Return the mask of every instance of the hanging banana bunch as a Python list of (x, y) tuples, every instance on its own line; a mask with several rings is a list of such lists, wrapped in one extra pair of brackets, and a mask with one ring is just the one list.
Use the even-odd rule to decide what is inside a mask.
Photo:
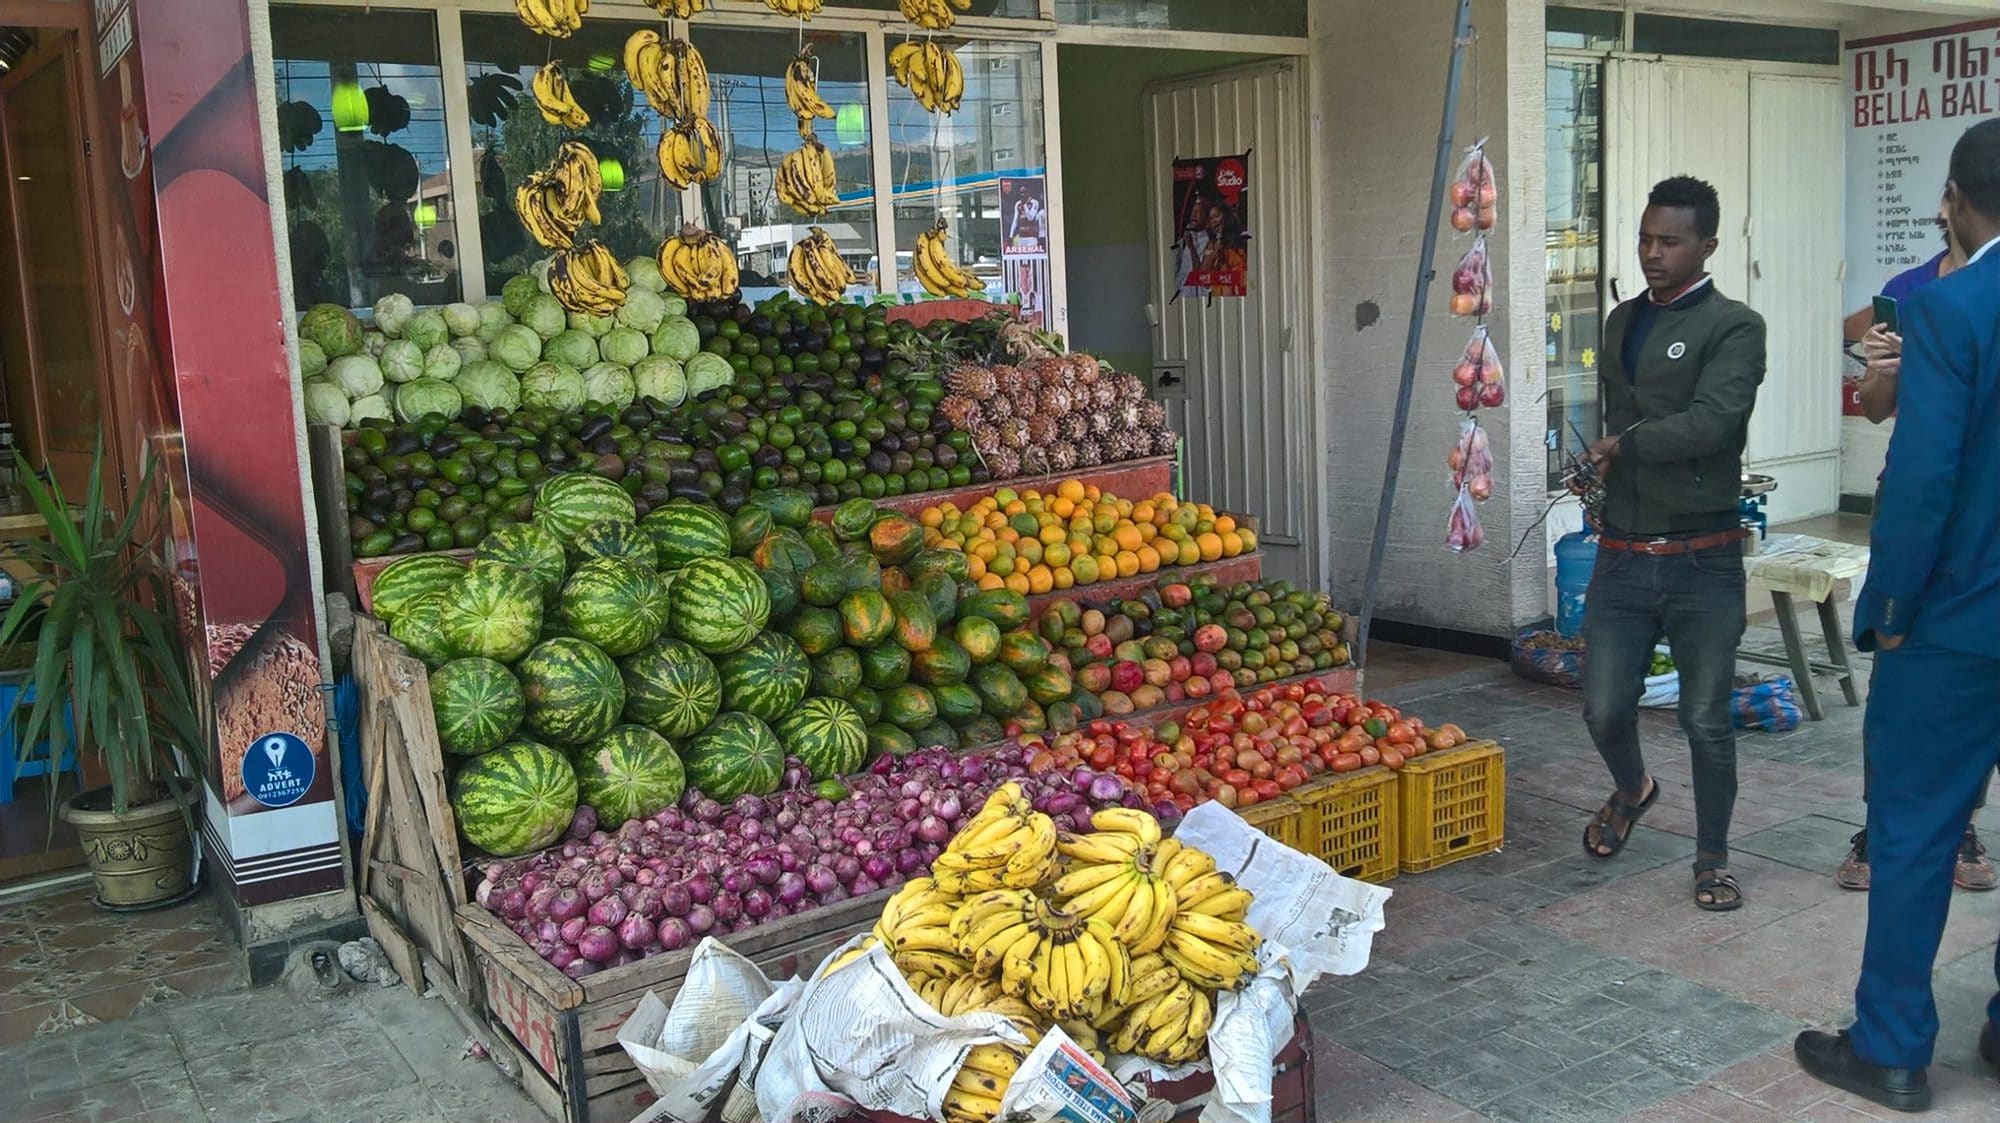
[(705, 60), (695, 47), (683, 40), (663, 40), (659, 33), (650, 29), (640, 29), (629, 36), (623, 50), (623, 65), (635, 88), (643, 92), (655, 111), (676, 123), (707, 115), (711, 100), (711, 85)]
[(939, 31), (948, 29), (954, 25), (956, 18), (953, 6), (962, 11), (970, 9), (970, 0), (900, 0), (899, 7), (904, 18), (919, 28), (929, 31)]
[(710, 0), (647, 0), (648, 5), (664, 18), (686, 20), (708, 8)]
[(933, 227), (918, 236), (913, 256), (913, 272), (925, 291), (937, 296), (964, 298), (984, 292), (984, 284), (958, 265), (947, 252), (947, 224), (941, 215)]
[(708, 118), (700, 117), (668, 129), (662, 134), (657, 153), (663, 177), (677, 189), (683, 189), (695, 183), (709, 183), (720, 175), (722, 166), (722, 148), (719, 133)]
[(825, 306), (837, 303), (856, 279), (853, 271), (841, 256), (835, 243), (820, 227), (813, 226), (808, 237), (795, 244), (789, 256), (789, 277), (791, 286), (804, 296), (816, 303)]
[(799, 121), (801, 138), (808, 138), (812, 135), (813, 123), (816, 119), (833, 119), (837, 111), (817, 92), (817, 75), (810, 46), (806, 46), (788, 65), (785, 72), (785, 91), (787, 103)]
[(890, 50), (889, 61), (896, 81), (908, 89), (929, 112), (950, 114), (959, 108), (965, 91), (965, 80), (962, 67), (954, 53), (932, 41), (919, 43), (906, 41)]
[(581, 17), (589, 10), (589, 0), (515, 0), (515, 9), (521, 22), (537, 34), (555, 38), (566, 38), (581, 26)]
[(659, 250), (658, 264), (669, 287), (683, 298), (694, 301), (715, 301), (727, 298), (736, 293), (739, 287), (737, 262), (731, 248), (712, 233), (692, 224), (685, 224), (678, 235), (668, 239)]
[(602, 316), (612, 314), (623, 304), (629, 285), (628, 276), (615, 257), (602, 243), (593, 239), (580, 247), (557, 251), (550, 264), (548, 278), (550, 291), (567, 311), (584, 315)]
[(808, 21), (823, 8), (823, 0), (765, 0), (766, 7), (781, 14)]
[(544, 120), (551, 125), (579, 130), (589, 125), (591, 119), (575, 99), (561, 60), (552, 59), (536, 71), (532, 83), (533, 96)]
[(604, 189), (597, 159), (591, 149), (579, 141), (564, 142), (551, 166), (528, 175), (516, 188), (516, 212), (534, 240), (551, 249), (566, 249), (573, 243), (578, 228), (585, 222), (602, 222), (598, 204)]
[(822, 215), (839, 203), (834, 163), (830, 150), (815, 138), (807, 138), (800, 149), (787, 154), (781, 163), (774, 181), (774, 190), (780, 201), (800, 213), (813, 217)]

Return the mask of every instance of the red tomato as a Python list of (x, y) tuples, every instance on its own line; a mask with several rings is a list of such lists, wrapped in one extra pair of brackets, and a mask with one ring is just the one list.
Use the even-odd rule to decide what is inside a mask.
[(1248, 772), (1240, 768), (1231, 768), (1223, 771), (1221, 775), (1222, 780), (1225, 785), (1239, 788), (1247, 785), (1253, 780)]
[(1363, 767), (1362, 759), (1359, 755), (1352, 753), (1340, 753), (1331, 763), (1331, 770), (1337, 773), (1342, 773), (1354, 771)]
[(1381, 763), (1383, 753), (1372, 745), (1366, 745), (1358, 753), (1365, 767)]
[(1227, 784), (1222, 784), (1215, 787), (1211, 792), (1211, 798), (1226, 808), (1233, 809), (1238, 806), (1236, 789), (1232, 786)]
[(1283, 792), (1281, 786), (1271, 779), (1260, 779), (1251, 786), (1261, 799), (1270, 799), (1275, 798)]
[(1396, 721), (1389, 724), (1386, 736), (1390, 743), (1401, 746), (1414, 743), (1417, 739), (1417, 733), (1408, 722)]
[(1381, 764), (1393, 770), (1398, 770), (1402, 768), (1406, 761), (1402, 753), (1392, 748), (1381, 752)]
[(1089, 762), (1093, 768), (1101, 770), (1109, 768), (1115, 758), (1115, 754), (1113, 750), (1107, 747), (1100, 746), (1093, 749), (1088, 758)]

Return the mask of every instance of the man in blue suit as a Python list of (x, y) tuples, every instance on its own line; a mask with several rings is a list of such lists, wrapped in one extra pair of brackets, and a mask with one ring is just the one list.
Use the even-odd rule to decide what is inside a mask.
[[(1871, 568), (1856, 610), (1857, 644), (1876, 653), (1863, 745), (1872, 771), (1866, 823), (1872, 864), (1868, 926), (1854, 1024), (1840, 1034), (1807, 1030), (1794, 1043), (1799, 1064), (1821, 1080), (1900, 1111), (1924, 1111), (1931, 1099), (1926, 1072), (1939, 1028), (1930, 979), (1950, 903), (1954, 861), (1976, 799), (2000, 760), (2000, 119), (1968, 129), (1954, 148), (1946, 194), (1953, 233), (1969, 257), (1964, 268), (1912, 294), (1899, 308), (1904, 349), (1893, 435), (1872, 533)], [(1987, 1064), (2000, 1073), (2000, 999), (1994, 996), (1978, 1047)], [(1910, 737), (1905, 720), (1916, 711), (1948, 737)]]

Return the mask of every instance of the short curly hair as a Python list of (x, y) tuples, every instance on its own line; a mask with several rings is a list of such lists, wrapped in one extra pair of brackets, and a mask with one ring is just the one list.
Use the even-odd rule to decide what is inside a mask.
[(1987, 120), (1971, 127), (1956, 142), (1950, 162), (1949, 174), (1953, 183), (1974, 209), (1989, 217), (2000, 218), (2000, 120)]
[(1684, 209), (1693, 210), (1697, 232), (1703, 239), (1716, 237), (1720, 223), (1720, 209), (1718, 193), (1710, 183), (1694, 177), (1682, 175), (1663, 180), (1653, 187), (1648, 198), (1648, 207)]

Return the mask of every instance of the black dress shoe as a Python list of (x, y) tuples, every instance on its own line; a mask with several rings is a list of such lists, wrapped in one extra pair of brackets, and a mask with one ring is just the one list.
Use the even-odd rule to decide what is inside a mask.
[(1978, 1041), (1978, 1053), (1995, 1075), (2000, 1077), (2000, 1032), (1990, 1020), (1983, 1024)]
[(1897, 1111), (1918, 1112), (1928, 1109), (1932, 1100), (1925, 1069), (1888, 1068), (1871, 1064), (1856, 1056), (1848, 1032), (1831, 1033), (1809, 1029), (1795, 1039), (1795, 1055), (1802, 1068), (1817, 1079)]

